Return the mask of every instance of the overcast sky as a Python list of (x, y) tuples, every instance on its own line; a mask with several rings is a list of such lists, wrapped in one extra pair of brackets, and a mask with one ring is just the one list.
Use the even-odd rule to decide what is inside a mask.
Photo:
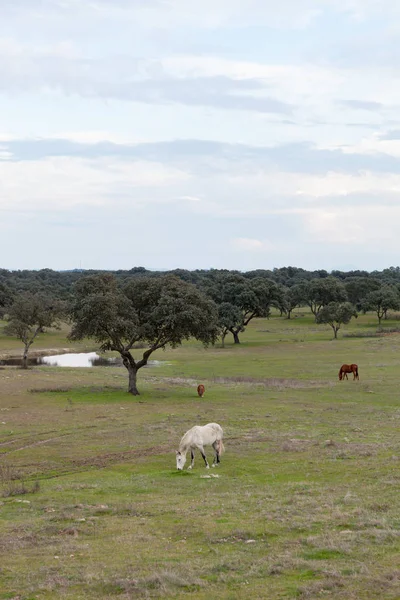
[(140, 265), (150, 269), (197, 268), (223, 268), (245, 270), (293, 265), (307, 269), (380, 269), (400, 264), (400, 3), (391, 0), (97, 0), (0, 0), (0, 267), (12, 269), (69, 268), (127, 269)]

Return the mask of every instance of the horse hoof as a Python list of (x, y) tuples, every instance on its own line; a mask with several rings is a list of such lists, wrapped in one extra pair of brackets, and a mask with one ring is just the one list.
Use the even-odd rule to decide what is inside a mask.
[(191, 470), (192, 468), (192, 466), (190, 466), (189, 465), (188, 470)]
[(206, 465), (206, 469), (209, 469), (210, 468), (209, 465)]

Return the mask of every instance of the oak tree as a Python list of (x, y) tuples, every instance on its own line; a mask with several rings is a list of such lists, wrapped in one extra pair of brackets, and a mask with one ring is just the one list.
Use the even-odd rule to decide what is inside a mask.
[(337, 339), (337, 334), (342, 324), (346, 324), (349, 323), (352, 317), (357, 317), (357, 313), (355, 307), (348, 302), (341, 303), (339, 302), (332, 302), (321, 308), (316, 317), (316, 322), (328, 324), (332, 327), (334, 334), (334, 338)]
[(7, 335), (13, 335), (23, 342), (24, 346), (22, 361), (22, 368), (28, 369), (28, 353), (31, 346), (39, 334), (45, 333), (45, 328), (54, 327), (59, 327), (60, 319), (63, 315), (64, 307), (61, 302), (41, 293), (33, 294), (29, 292), (18, 294), (8, 311), (8, 322), (4, 330)]
[(227, 329), (233, 334), (234, 344), (240, 344), (239, 333), (243, 332), (245, 328), (253, 318), (260, 317), (267, 317), (270, 313), (270, 307), (277, 296), (278, 290), (277, 285), (273, 282), (265, 278), (261, 278), (248, 279), (239, 274), (234, 274), (227, 272), (223, 272), (204, 281), (204, 287), (207, 293), (219, 306), (223, 304), (229, 304), (238, 310), (231, 309), (231, 314), (240, 314), (240, 319), (235, 319)]
[(386, 316), (388, 310), (398, 310), (400, 307), (400, 295), (398, 289), (390, 285), (383, 285), (380, 289), (371, 292), (367, 294), (362, 303), (362, 309), (374, 311), (378, 318), (378, 323), (380, 328), (382, 318)]
[[(75, 341), (86, 337), (93, 338), (100, 346), (101, 350), (118, 352), (129, 375), (128, 391), (134, 395), (139, 395), (137, 384), (137, 372), (147, 364), (152, 353), (161, 348), (178, 346), (185, 340), (193, 337), (207, 345), (215, 342), (218, 333), (217, 322), (217, 310), (215, 304), (193, 285), (170, 275), (157, 277), (140, 276), (132, 278), (122, 286), (118, 285), (117, 279), (111, 273), (82, 278), (75, 286), (75, 298), (71, 311), (71, 316), (73, 324), (70, 338)], [(136, 348), (138, 344), (147, 346), (139, 358), (133, 357), (140, 351)]]

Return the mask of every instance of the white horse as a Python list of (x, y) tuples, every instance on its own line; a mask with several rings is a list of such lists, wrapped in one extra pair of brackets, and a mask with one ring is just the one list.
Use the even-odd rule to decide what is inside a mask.
[(215, 454), (214, 460), (212, 466), (214, 467), (220, 463), (220, 456), (224, 450), (224, 446), (222, 441), (223, 431), (220, 425), (216, 423), (210, 423), (204, 426), (194, 426), (185, 433), (180, 442), (179, 449), (176, 453), (176, 465), (178, 470), (183, 470), (186, 460), (186, 455), (189, 449), (191, 453), (191, 463), (188, 469), (192, 469), (194, 462), (194, 450), (198, 448), (204, 460), (207, 470), (209, 466), (204, 450), (204, 445), (210, 445), (214, 448)]

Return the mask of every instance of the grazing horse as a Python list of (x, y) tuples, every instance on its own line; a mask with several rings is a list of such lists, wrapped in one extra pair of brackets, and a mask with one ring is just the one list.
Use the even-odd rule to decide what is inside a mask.
[(340, 369), (339, 372), (339, 380), (341, 380), (345, 378), (348, 379), (348, 373), (353, 373), (353, 380), (357, 379), (358, 381), (359, 377), (358, 370), (358, 365), (356, 364), (343, 364)]
[(201, 397), (204, 395), (205, 391), (205, 386), (203, 384), (199, 384), (201, 385), (198, 385), (197, 390), (198, 396)]
[(194, 426), (185, 433), (180, 442), (179, 449), (176, 453), (176, 465), (178, 470), (183, 470), (186, 460), (186, 455), (190, 448), (191, 456), (191, 463), (188, 469), (192, 469), (194, 462), (194, 450), (198, 448), (204, 460), (207, 470), (209, 466), (204, 450), (204, 445), (210, 445), (214, 448), (215, 454), (214, 460), (212, 466), (214, 467), (220, 463), (220, 456), (224, 450), (224, 446), (222, 441), (223, 431), (220, 425), (216, 423), (210, 423), (204, 426)]

